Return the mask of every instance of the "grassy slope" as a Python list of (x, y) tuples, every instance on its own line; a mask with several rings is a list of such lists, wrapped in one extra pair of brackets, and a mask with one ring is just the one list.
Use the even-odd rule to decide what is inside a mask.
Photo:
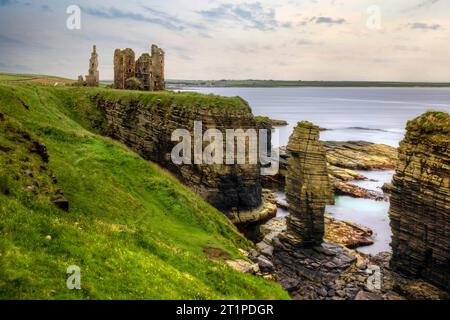
[[(224, 216), (188, 190), (169, 174), (155, 165), (143, 160), (118, 143), (87, 130), (73, 119), (95, 116), (95, 110), (89, 109), (89, 102), (83, 94), (87, 89), (50, 88), (31, 85), (17, 86), (0, 84), (0, 110), (10, 127), (20, 127), (47, 145), (50, 156), (49, 168), (58, 178), (58, 185), (70, 201), (71, 211), (67, 213), (56, 208), (45, 194), (34, 194), (27, 191), (24, 174), (32, 170), (34, 181), (47, 181), (45, 170), (37, 165), (35, 156), (23, 155), (24, 149), (7, 141), (8, 125), (0, 126), (0, 144), (10, 144), (11, 152), (0, 151), (0, 183), (9, 190), (8, 196), (0, 192), (0, 298), (41, 299), (219, 299), (223, 298), (276, 299), (289, 297), (278, 285), (253, 276), (237, 273), (223, 263), (209, 260), (202, 251), (207, 247), (216, 247), (227, 251), (234, 258), (240, 258), (238, 249), (249, 245)], [(72, 264), (81, 266), (82, 291), (66, 290), (66, 268)], [(76, 107), (88, 112), (81, 117), (73, 117), (79, 113), (70, 107)]]

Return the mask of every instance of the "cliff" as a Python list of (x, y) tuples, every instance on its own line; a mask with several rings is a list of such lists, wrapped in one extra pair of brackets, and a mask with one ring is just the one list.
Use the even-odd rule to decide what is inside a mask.
[(408, 122), (406, 136), (400, 145), (399, 154), (399, 160), (393, 180), (390, 215), (393, 234), (392, 246), (393, 254), (391, 265), (394, 269), (410, 276), (421, 277), (445, 289), (450, 290), (450, 149), (450, 114), (439, 112), (430, 112)]
[[(171, 141), (172, 132), (177, 129), (186, 129), (190, 132), (193, 146), (194, 142), (194, 121), (202, 121), (202, 135), (207, 130), (213, 128), (218, 129), (225, 135), (226, 129), (247, 129), (270, 128), (270, 125), (254, 119), (250, 108), (246, 102), (239, 98), (229, 98), (191, 93), (132, 93), (102, 92), (92, 97), (93, 102), (104, 114), (106, 121), (103, 129), (103, 133), (122, 142), (138, 153), (144, 158), (155, 162), (168, 169), (196, 193), (220, 210), (225, 211), (243, 211), (256, 208), (261, 205), (262, 191), (260, 177), (260, 164), (236, 164), (232, 165), (220, 164), (187, 164), (175, 165), (171, 159), (171, 151), (178, 141)], [(208, 144), (204, 141), (203, 148)]]

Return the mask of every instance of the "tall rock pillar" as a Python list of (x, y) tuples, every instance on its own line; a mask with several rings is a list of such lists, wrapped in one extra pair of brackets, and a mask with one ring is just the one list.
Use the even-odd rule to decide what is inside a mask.
[(440, 112), (430, 112), (408, 122), (406, 135), (399, 148), (399, 160), (393, 180), (393, 188), (391, 198), (390, 218), (393, 235), (392, 243), (393, 255), (390, 266), (395, 270), (410, 276), (421, 277), (446, 290), (450, 290), (450, 117), (448, 113)]
[(290, 215), (287, 220), (287, 232), (284, 237), (291, 243), (306, 246), (313, 246), (322, 244), (324, 233), (324, 218), (325, 206), (332, 201), (332, 191), (328, 175), (326, 156), (324, 148), (319, 139), (320, 131), (319, 127), (309, 122), (304, 121), (298, 123), (290, 137), (287, 149), (291, 154), (288, 164), (288, 171), (286, 183), (286, 195), (289, 206)]

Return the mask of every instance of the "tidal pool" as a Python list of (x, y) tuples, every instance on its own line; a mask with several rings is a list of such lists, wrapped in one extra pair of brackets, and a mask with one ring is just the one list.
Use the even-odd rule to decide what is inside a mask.
[[(289, 214), (288, 210), (278, 207), (277, 212), (276, 218), (277, 216), (277, 218), (281, 217), (285, 217), (289, 215)], [(285, 192), (283, 191), (276, 191), (277, 199), (281, 201), (286, 202)]]
[(390, 226), (390, 221), (388, 213), (389, 209), (389, 202), (354, 198), (347, 196), (338, 196), (334, 205), (327, 206), (326, 211), (331, 214), (335, 218), (339, 220), (344, 220), (352, 222), (371, 228), (375, 234), (373, 236), (374, 244), (370, 246), (357, 248), (357, 250), (361, 252), (375, 255), (376, 254), (384, 251), (391, 252), (391, 248), (390, 245), (392, 234)]
[(394, 170), (377, 170), (373, 171), (356, 171), (369, 179), (364, 181), (352, 181), (351, 183), (358, 186), (366, 189), (375, 191), (382, 192), (381, 187), (386, 183), (390, 183), (395, 172)]
[[(373, 230), (373, 235), (374, 245), (363, 247), (356, 249), (361, 252), (374, 255), (383, 252), (391, 252), (390, 244), (392, 235), (389, 216), (389, 202), (355, 198), (348, 196), (337, 196), (335, 199), (335, 204), (326, 207), (326, 212), (330, 213), (335, 219), (344, 220), (362, 225)], [(381, 192), (381, 187), (384, 183), (392, 181), (394, 170), (376, 170), (374, 171), (357, 171), (368, 178), (370, 180), (364, 181), (352, 181), (351, 183), (367, 189)], [(277, 217), (283, 217), (289, 215), (288, 211), (284, 209), (278, 208)], [(282, 191), (277, 191), (277, 198), (285, 201), (285, 193)]]

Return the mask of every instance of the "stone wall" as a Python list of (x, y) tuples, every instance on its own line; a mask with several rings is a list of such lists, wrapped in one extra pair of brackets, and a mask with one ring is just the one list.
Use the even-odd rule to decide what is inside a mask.
[(136, 78), (139, 79), (142, 84), (142, 89), (145, 91), (149, 91), (151, 90), (152, 82), (152, 59), (150, 55), (148, 54), (142, 54), (136, 62)]
[(122, 50), (116, 48), (114, 55), (114, 88), (119, 89), (127, 89), (126, 80), (132, 77), (135, 77), (135, 54), (133, 50), (129, 48)]
[(421, 277), (445, 289), (450, 290), (450, 150), (450, 116), (446, 113), (430, 112), (409, 122), (407, 126), (407, 133), (399, 148), (399, 160), (393, 182), (390, 214), (393, 237), (392, 243), (393, 255), (390, 266), (395, 270), (410, 276)]
[(136, 62), (135, 58), (135, 54), (133, 50), (128, 48), (123, 50), (117, 49), (115, 50), (114, 59), (114, 88), (119, 89), (136, 89), (127, 84), (127, 80), (134, 78), (140, 81), (141, 85), (142, 85), (140, 89), (146, 91), (160, 91), (165, 90), (165, 80), (164, 71), (165, 55), (164, 51), (155, 45), (152, 45), (151, 50), (151, 55), (147, 53), (142, 54)]
[(165, 55), (164, 51), (157, 46), (153, 44), (151, 49), (152, 59), (152, 74), (151, 91), (158, 91), (165, 90), (165, 75), (164, 77), (165, 72), (164, 68), (165, 62)]
[[(158, 98), (158, 94), (142, 94), (135, 97), (126, 96), (122, 99), (109, 99), (99, 94), (93, 98), (98, 108), (104, 112), (107, 124), (105, 134), (124, 143), (143, 157), (157, 163), (173, 172), (178, 178), (215, 207), (225, 212), (232, 210), (246, 210), (256, 208), (261, 205), (261, 188), (260, 166), (248, 164), (240, 165), (175, 165), (171, 160), (171, 151), (178, 142), (171, 141), (171, 134), (176, 129), (187, 129), (193, 135), (194, 121), (203, 121), (203, 132), (210, 128), (217, 128), (223, 132), (227, 129), (240, 128), (245, 130), (252, 128), (267, 127), (267, 125), (255, 120), (247, 104), (239, 99), (239, 107), (228, 108), (227, 103), (221, 103), (219, 107), (210, 106), (208, 100), (212, 97), (198, 94), (195, 106), (187, 107), (183, 101), (185, 94), (172, 94), (163, 94), (162, 98), (169, 99), (164, 102)], [(237, 98), (223, 98), (224, 101), (237, 101)]]

